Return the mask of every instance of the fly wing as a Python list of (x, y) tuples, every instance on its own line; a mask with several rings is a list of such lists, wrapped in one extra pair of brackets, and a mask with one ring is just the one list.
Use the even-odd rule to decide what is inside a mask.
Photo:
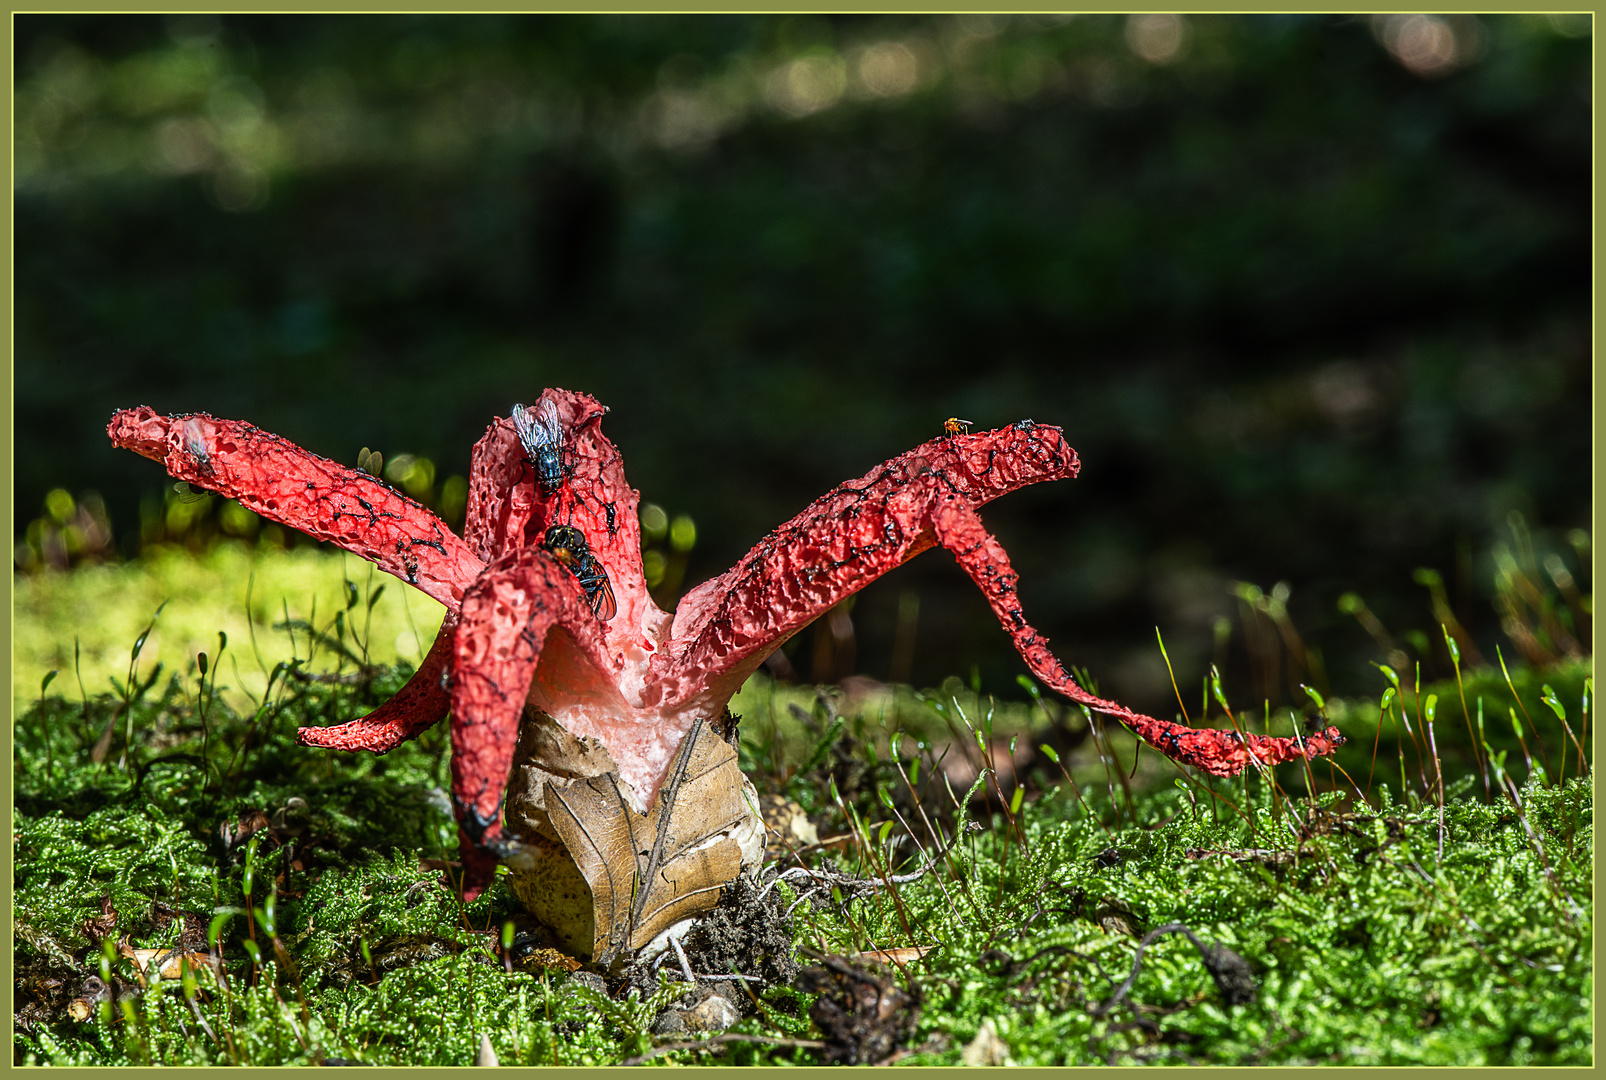
[(562, 424), (556, 403), (551, 397), (543, 397), (533, 408), (535, 424), (541, 433), (543, 445), (548, 446), (562, 443)]
[(542, 451), (558, 447), (562, 441), (562, 424), (553, 401), (547, 398), (530, 407), (515, 404), (510, 414), (526, 455), (532, 460), (537, 459)]
[(617, 602), (610, 582), (605, 572), (598, 566), (597, 571), (600, 576), (589, 586), (589, 596), (593, 610), (599, 620), (605, 623), (613, 619), (617, 613)]

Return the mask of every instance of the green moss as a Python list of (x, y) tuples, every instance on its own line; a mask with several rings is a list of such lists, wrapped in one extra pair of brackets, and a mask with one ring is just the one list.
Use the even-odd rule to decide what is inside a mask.
[[(1436, 861), (1437, 817), (1432, 808), (1392, 818), (1402, 838), (1390, 845), (1386, 812), (1345, 818), (1340, 800), (1324, 800), (1350, 830), (1306, 839), (1299, 858), (1272, 866), (1199, 851), (1246, 851), (1249, 827), (1194, 820), (1172, 795), (1156, 796), (1149, 807), (1183, 813), (1158, 829), (1120, 834), (1120, 865), (1096, 858), (1112, 844), (1103, 829), (1053, 795), (1026, 818), (1030, 854), (1002, 864), (999, 833), (987, 833), (969, 867), (969, 902), (950, 907), (936, 888), (906, 888), (902, 895), (921, 943), (940, 945), (916, 977), (937, 995), (928, 999), (920, 1034), (947, 1047), (910, 1060), (956, 1065), (960, 1050), (989, 1018), (1018, 1064), (1134, 1063), (1175, 1052), (1201, 1063), (1580, 1064), (1590, 1062), (1589, 783), (1573, 781), (1565, 790), (1531, 787), (1524, 792), (1532, 820), (1580, 821), (1579, 831), (1543, 836), (1552, 861), (1562, 860), (1553, 889), (1521, 825), (1499, 808), (1464, 801), (1447, 806), (1445, 859)], [(1224, 1007), (1196, 949), (1180, 936), (1164, 937), (1149, 947), (1125, 1007), (1102, 1019), (1089, 1014), (1130, 971), (1135, 942), (1111, 915), (1138, 931), (1177, 921), (1241, 954), (1257, 972), (1261, 993), (1251, 1006)], [(1253, 808), (1264, 851), (1291, 852), (1295, 834), (1272, 814), (1269, 797)], [(856, 919), (883, 943), (903, 943), (888, 912), (857, 912)], [(1052, 822), (1056, 808), (1075, 820)]]
[[(1057, 770), (1037, 777), (1014, 825), (985, 811), (927, 876), (854, 899), (821, 892), (794, 910), (797, 943), (833, 954), (914, 945), (935, 947), (907, 968), (923, 999), (919, 1026), (902, 1064), (956, 1064), (987, 1024), (1016, 1064), (1124, 1064), (1171, 1059), (1212, 1064), (1585, 1064), (1591, 1061), (1592, 779), (1525, 783), (1519, 797), (1486, 799), (1478, 774), (1450, 767), (1459, 715), (1440, 711), (1437, 742), (1451, 776), (1442, 816), (1410, 757), (1402, 796), (1393, 744), (1384, 744), (1367, 806), (1333, 773), (1286, 766), (1267, 777), (1174, 786), (1175, 768), (1143, 754), (1130, 803), (1089, 739), (1062, 756), (1082, 795), (1067, 791)], [(296, 747), (294, 728), (350, 720), (398, 690), (411, 669), (385, 666), (351, 682), (303, 681), (280, 672), (267, 698), (180, 673), (149, 680), (128, 692), (43, 697), (21, 711), (15, 730), (15, 907), (19, 1061), (61, 1065), (361, 1062), (398, 1065), (469, 1064), (487, 1033), (502, 1064), (614, 1064), (654, 1050), (653, 1017), (680, 992), (666, 981), (645, 998), (610, 999), (559, 969), (503, 962), (498, 941), (518, 906), (502, 883), (466, 906), (440, 883), (439, 861), (456, 855), (444, 726), (380, 758)], [(953, 831), (964, 792), (904, 800), (893, 749), (906, 772), (948, 740), (1033, 738), (1048, 718), (1035, 703), (994, 705), (967, 691), (823, 703), (811, 692), (753, 682), (742, 694), (744, 760), (768, 786), (810, 796), (816, 816), (840, 833), (858, 829), (875, 861), (852, 845), (829, 856), (842, 871), (873, 877), (878, 863), (906, 873), (933, 847), (921, 809)], [(85, 925), (103, 917), (103, 896), (118, 920), (96, 932), (137, 951), (216, 939), (225, 979), (164, 980), (75, 1022), (65, 1006), (90, 978), (137, 984), (132, 962), (97, 949)], [(1122, 1003), (1105, 1008), (1131, 971), (1140, 934), (1174, 922), (1242, 956), (1257, 982), (1253, 1002), (1228, 1006), (1194, 944), (1174, 933), (1150, 942)], [(814, 1039), (809, 996), (785, 987), (766, 990), (763, 1009), (733, 1030), (767, 1038)], [(673, 1050), (652, 1062), (811, 1063), (809, 1048), (733, 1042), (713, 1051)], [(1581, 667), (1511, 673), (1523, 697), (1548, 683), (1573, 710)], [(267, 669), (306, 652), (270, 626), (257, 640)], [(1530, 745), (1558, 756), (1560, 731), (1535, 699)], [(1468, 698), (1506, 693), (1503, 676), (1468, 672)], [(1358, 706), (1339, 718), (1356, 750), (1368, 721)], [(1360, 767), (1343, 766), (1366, 788), (1367, 742)], [(1128, 769), (1131, 743), (1110, 742)]]

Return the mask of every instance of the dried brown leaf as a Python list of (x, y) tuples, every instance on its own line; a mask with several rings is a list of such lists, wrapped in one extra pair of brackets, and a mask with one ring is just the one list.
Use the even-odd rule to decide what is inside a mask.
[(683, 741), (656, 802), (644, 815), (631, 808), (616, 773), (549, 783), (547, 808), (552, 824), (592, 891), (595, 914), (594, 957), (605, 967), (624, 951), (637, 949), (680, 920), (715, 906), (720, 890), (741, 871), (742, 851), (730, 834), (749, 814), (735, 750), (706, 721), (698, 720)]
[(134, 948), (124, 943), (119, 943), (119, 955), (134, 960), (138, 977), (143, 985), (146, 971), (153, 962), (157, 965), (156, 972), (162, 980), (181, 979), (186, 964), (191, 972), (197, 974), (204, 972), (215, 974), (214, 960), (205, 952), (181, 949)]

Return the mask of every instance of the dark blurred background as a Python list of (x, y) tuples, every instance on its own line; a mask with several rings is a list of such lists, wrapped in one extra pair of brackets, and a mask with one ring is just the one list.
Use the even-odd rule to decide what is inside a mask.
[[(1170, 715), (1156, 625), (1186, 688), (1215, 660), (1235, 693), (1288, 701), (1300, 680), (1370, 695), (1382, 687), (1366, 661), (1402, 655), (1448, 672), (1436, 623), (1447, 613), (1485, 652), (1501, 641), (1496, 582), (1511, 559), (1587, 591), (1590, 460), (1591, 25), (1588, 16), (199, 17), (16, 17), (16, 503), (19, 569), (134, 553), (191, 525), (153, 465), (106, 443), (110, 411), (137, 404), (247, 419), (344, 463), (376, 447), (410, 491), (460, 517), (460, 477), (489, 418), (555, 384), (596, 394), (643, 498), (696, 523), (683, 584), (710, 576), (828, 487), (937, 434), (950, 414), (989, 428), (1026, 416), (1063, 426), (1085, 461), (1081, 479), (1016, 493), (984, 512), (1022, 571), (1026, 613), (1105, 689)], [(836, 628), (802, 633), (786, 650), (799, 677), (937, 680), (976, 669), (984, 687), (1013, 695), (1020, 664), (974, 588), (942, 553), (925, 556), (866, 590)], [(222, 531), (261, 536), (256, 523), (219, 513)]]

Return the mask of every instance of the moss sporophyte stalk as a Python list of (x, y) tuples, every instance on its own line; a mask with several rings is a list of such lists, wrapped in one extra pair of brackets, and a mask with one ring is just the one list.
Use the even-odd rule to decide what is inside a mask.
[(492, 424), (473, 450), (465, 531), (461, 539), (430, 511), (368, 473), (324, 460), (250, 424), (198, 414), (167, 417), (143, 407), (115, 413), (107, 430), (115, 444), (159, 461), (180, 481), (233, 498), (258, 514), (349, 550), (441, 601), (449, 612), (420, 669), (401, 691), (371, 714), (347, 724), (298, 731), (303, 745), (384, 753), (452, 715), (452, 798), (459, 827), (462, 876), (454, 883), (468, 899), (486, 889), (500, 860), (511, 866), (520, 896), (572, 949), (606, 963), (641, 948), (715, 903), (721, 887), (761, 859), (764, 835), (751, 788), (736, 766), (735, 730), (725, 706), (750, 675), (789, 636), (871, 581), (927, 549), (943, 545), (979, 587), (1033, 674), (1052, 690), (1120, 722), (1168, 757), (1218, 776), (1329, 753), (1344, 740), (1331, 726), (1301, 739), (1191, 728), (1145, 716), (1083, 690), (1025, 619), (1007, 555), (976, 514), (983, 503), (1032, 483), (1076, 476), (1080, 463), (1058, 428), (1028, 421), (974, 435), (949, 422), (941, 436), (832, 490), (761, 541), (729, 571), (690, 591), (670, 614), (652, 602), (643, 572), (637, 492), (627, 485), (619, 452), (600, 430), (605, 408), (589, 396), (555, 389)]

